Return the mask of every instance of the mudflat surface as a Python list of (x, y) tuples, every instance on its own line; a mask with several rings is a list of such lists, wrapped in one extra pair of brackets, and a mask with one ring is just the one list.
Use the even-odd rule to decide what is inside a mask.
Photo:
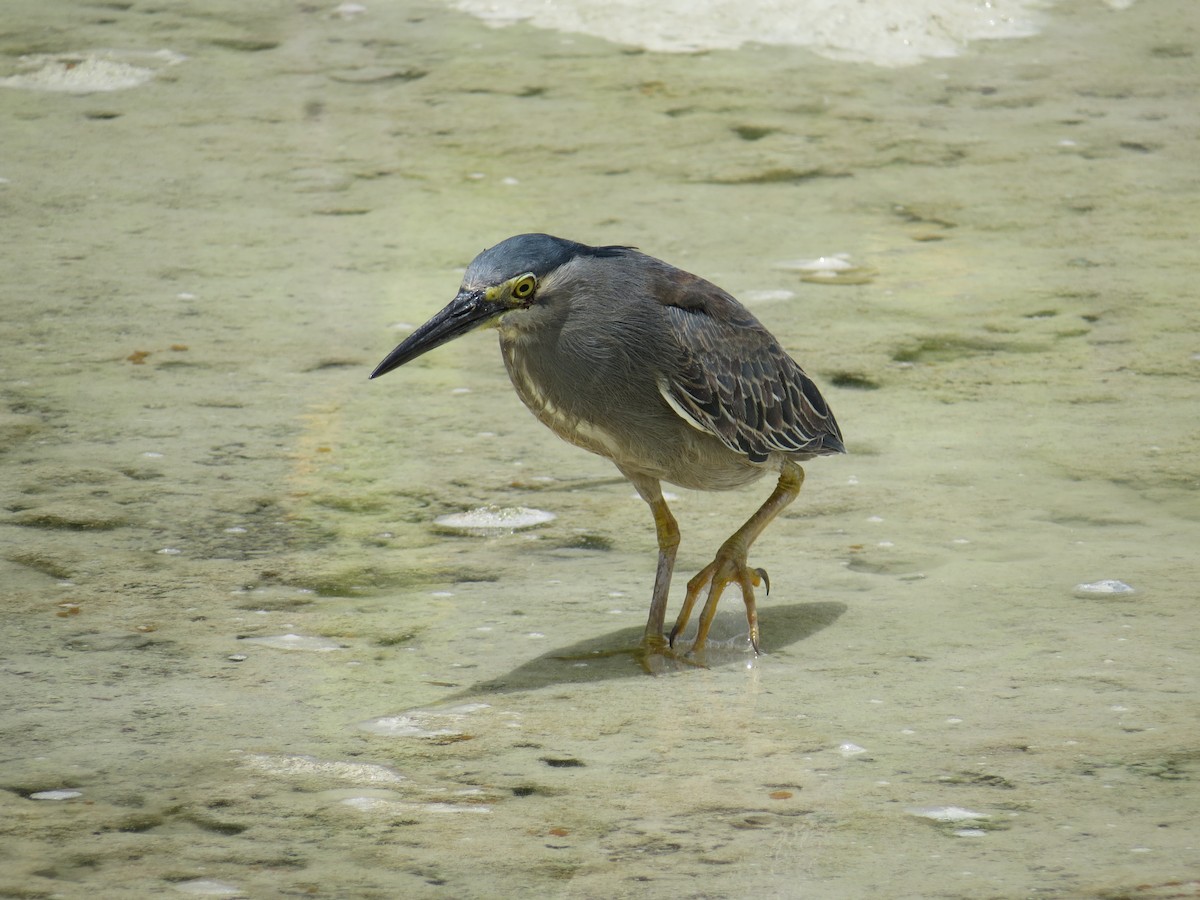
[[(4, 620), (0, 672), (0, 893), (6, 896), (653, 897), (1175, 897), (1197, 893), (1197, 637), (1200, 321), (1195, 295), (1199, 31), (1190, 1), (1055, 7), (1038, 37), (971, 45), (962, 56), (895, 70), (838, 62), (784, 47), (665, 56), (524, 26), (496, 30), (438, 4), (377, 5), (349, 18), (288, 3), (171, 5), (20, 2), (5, 8), (0, 78), (152, 77), (122, 91), (79, 93), (0, 86), (3, 292), (0, 296), (0, 563)], [(758, 543), (751, 561), (770, 570), (773, 593), (760, 601), (764, 656), (750, 656), (736, 592), (722, 604), (710, 666), (647, 676), (626, 653), (643, 625), (656, 556), (649, 512), (607, 462), (559, 442), (519, 405), (489, 333), (469, 336), (373, 383), (365, 376), (398, 340), (452, 297), (463, 267), (483, 246), (532, 229), (642, 249), (713, 280), (744, 300), (825, 389), (852, 452), (810, 463), (803, 495)], [(770, 491), (767, 483), (726, 495), (673, 491), (682, 534), (673, 617), (684, 582)], [(438, 516), (489, 506), (551, 511), (548, 525), (493, 537), (448, 536), (433, 525)], [(868, 273), (858, 284), (805, 282), (796, 262), (841, 253)], [(26, 54), (46, 54), (61, 67), (18, 69)], [(1133, 591), (1077, 591), (1110, 579)]]

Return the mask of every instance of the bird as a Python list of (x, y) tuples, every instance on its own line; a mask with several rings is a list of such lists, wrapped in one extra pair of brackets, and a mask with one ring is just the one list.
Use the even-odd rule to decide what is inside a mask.
[[(539, 232), (512, 236), (479, 253), (469, 265), (454, 299), (387, 354), (369, 376), (375, 379), (466, 333), (485, 327), (496, 328), (504, 364), (519, 398), (539, 420), (566, 441), (611, 460), (651, 509), (659, 554), (642, 648), (647, 653), (673, 654), (700, 596), (707, 590), (694, 641), (684, 655), (693, 659), (703, 652), (721, 595), (731, 583), (741, 588), (753, 652), (760, 653), (760, 634), (754, 588), (771, 585), (765, 569), (749, 567), (748, 550), (765, 529), (799, 494), (805, 476), (800, 461), (846, 452), (839, 425), (817, 386), (771, 334), (737, 299), (711, 282), (625, 245), (592, 246)], [(719, 547), (712, 561), (688, 581), (684, 601), (670, 633), (664, 636), (668, 598), (681, 532), (661, 490), (662, 481), (688, 489), (723, 491), (748, 485), (768, 473), (779, 473), (774, 490), (758, 510)]]

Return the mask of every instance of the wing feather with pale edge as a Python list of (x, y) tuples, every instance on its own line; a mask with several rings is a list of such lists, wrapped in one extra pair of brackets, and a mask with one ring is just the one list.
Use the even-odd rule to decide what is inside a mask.
[(844, 452), (839, 426), (815, 384), (756, 319), (729, 294), (704, 280), (676, 269), (670, 276), (674, 289), (662, 308), (681, 353), (679, 366), (659, 380), (659, 390), (674, 411), (695, 427), (717, 436), (725, 445), (756, 462), (764, 462), (772, 451), (804, 457)]

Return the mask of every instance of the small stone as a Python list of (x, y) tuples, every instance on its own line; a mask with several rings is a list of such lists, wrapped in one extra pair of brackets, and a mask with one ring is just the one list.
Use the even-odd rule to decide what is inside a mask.
[(917, 807), (905, 809), (910, 814), (916, 816), (930, 819), (939, 822), (962, 822), (990, 818), (987, 814), (980, 813), (956, 806), (948, 806), (944, 807)]
[(288, 634), (245, 638), (246, 643), (252, 643), (279, 649), (318, 652), (328, 652), (343, 649), (342, 645), (336, 641), (327, 638), (290, 633)]
[(188, 881), (180, 882), (174, 885), (178, 892), (201, 896), (236, 897), (246, 896), (244, 892), (236, 886), (229, 883), (210, 879), (196, 879)]
[(62, 789), (41, 791), (30, 794), (29, 799), (45, 801), (58, 801), (74, 799), (82, 796), (82, 792), (76, 790)]
[(451, 707), (423, 709), (415, 709), (396, 715), (378, 717), (359, 724), (359, 728), (370, 733), (386, 737), (417, 738), (456, 738), (465, 739), (466, 735), (461, 727), (466, 717), (476, 712), (489, 708), (489, 704), (469, 703)]
[(521, 507), (505, 508), (491, 506), (480, 508), (466, 512), (442, 516), (436, 519), (434, 523), (438, 530), (460, 534), (482, 536), (503, 534), (534, 527), (553, 521), (557, 517), (552, 513), (541, 510)]
[(1127, 584), (1121, 581), (1113, 579), (1108, 579), (1090, 583), (1086, 583), (1075, 585), (1075, 591), (1080, 593), (1101, 594), (1107, 594), (1130, 593), (1134, 592), (1134, 588)]

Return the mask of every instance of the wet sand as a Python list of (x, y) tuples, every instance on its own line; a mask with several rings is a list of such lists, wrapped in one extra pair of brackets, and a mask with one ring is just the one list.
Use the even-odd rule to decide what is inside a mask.
[[(1195, 300), (1199, 27), (1189, 2), (1164, 0), (1118, 12), (1082, 1), (1055, 7), (1041, 36), (972, 46), (962, 57), (893, 70), (831, 61), (788, 47), (663, 56), (521, 26), (495, 30), (439, 5), (380, 6), (350, 20), (284, 3), (165, 6), (20, 3), (0, 36), (8, 77), (19, 54), (115, 49), (182, 54), (138, 88), (90, 95), (0, 89), (3, 266), (0, 569), (4, 591), (0, 896), (443, 897), (1193, 897), (1200, 874), (1195, 822), (1198, 537), (1200, 314)], [(802, 496), (754, 548), (773, 585), (760, 603), (764, 656), (750, 656), (737, 594), (724, 600), (712, 666), (647, 677), (625, 653), (643, 626), (656, 557), (650, 514), (608, 463), (558, 441), (519, 405), (490, 334), (472, 335), (374, 383), (365, 376), (400, 337), (452, 297), (464, 265), (484, 246), (531, 229), (594, 243), (628, 243), (711, 279), (744, 299), (825, 389), (852, 452), (811, 462)], [(726, 495), (673, 491), (683, 536), (672, 617), (688, 577), (770, 490), (767, 483)], [(539, 528), (486, 538), (440, 534), (435, 518), (485, 506), (545, 509), (557, 518)], [(811, 284), (788, 264), (840, 252), (873, 272), (866, 284)], [(1106, 579), (1134, 588), (1121, 594), (1076, 590)]]

